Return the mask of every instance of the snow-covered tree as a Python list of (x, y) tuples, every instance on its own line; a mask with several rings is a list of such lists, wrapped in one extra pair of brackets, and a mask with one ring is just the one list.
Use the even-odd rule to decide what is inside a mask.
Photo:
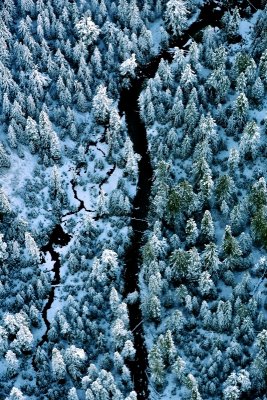
[(84, 41), (87, 45), (91, 45), (92, 43), (96, 41), (100, 33), (100, 30), (98, 26), (94, 23), (90, 17), (83, 17), (81, 20), (76, 23), (76, 28), (82, 41)]
[(10, 377), (14, 377), (19, 371), (19, 362), (15, 354), (12, 350), (8, 350), (5, 356), (6, 361), (7, 365), (7, 375)]
[(26, 399), (22, 392), (21, 391), (21, 390), (15, 387), (14, 386), (11, 390), (11, 391), (8, 397), (5, 398), (5, 400), (24, 400)]
[(79, 400), (76, 389), (73, 386), (68, 392), (67, 400)]
[(22, 324), (16, 335), (16, 337), (12, 344), (12, 348), (17, 349), (18, 349), (21, 351), (27, 352), (32, 350), (33, 344), (33, 336), (28, 327)]
[(120, 66), (120, 72), (122, 76), (126, 76), (133, 77), (135, 76), (135, 72), (137, 65), (136, 59), (136, 55), (133, 53), (130, 58), (129, 58), (123, 62)]
[(53, 376), (54, 376), (56, 380), (61, 380), (65, 378), (66, 372), (66, 368), (65, 363), (63, 357), (58, 349), (54, 348), (53, 347), (52, 354), (52, 368)]
[(11, 165), (10, 159), (6, 152), (2, 143), (0, 143), (0, 167), (9, 168)]
[(256, 123), (257, 122), (251, 121), (246, 124), (246, 125), (242, 134), (240, 144), (240, 154), (242, 157), (249, 156), (253, 158), (254, 159), (256, 158), (260, 140), (260, 132), (259, 128)]
[(32, 260), (37, 263), (40, 261), (40, 252), (36, 243), (34, 239), (29, 232), (26, 232), (25, 235), (25, 245), (28, 253)]
[(207, 271), (203, 271), (205, 272), (201, 273), (199, 281), (199, 289), (202, 295), (207, 295), (211, 293), (215, 288), (214, 284), (209, 273)]
[(225, 233), (224, 235), (222, 247), (223, 251), (225, 257), (228, 257), (232, 259), (235, 259), (241, 256), (242, 254), (241, 250), (236, 239), (237, 238), (234, 238), (231, 231), (231, 228), (228, 224), (225, 228)]
[(167, 26), (174, 35), (181, 35), (184, 30), (187, 26), (187, 18), (188, 12), (189, 14), (186, 4), (187, 3), (183, 0), (169, 0), (166, 5), (165, 20)]
[(11, 208), (9, 200), (3, 189), (0, 186), (0, 214), (5, 215), (5, 214), (9, 214), (11, 212)]
[(215, 231), (214, 230), (214, 226), (212, 218), (210, 211), (206, 210), (201, 221), (201, 227), (200, 232), (204, 241), (211, 241), (214, 239), (214, 235)]
[(187, 221), (186, 225), (185, 230), (187, 238), (187, 242), (189, 245), (193, 245), (195, 244), (198, 237), (198, 231), (197, 226), (193, 218), (191, 218)]
[(160, 352), (158, 348), (158, 346), (154, 345), (150, 351), (148, 356), (149, 366), (151, 372), (151, 376), (152, 380), (156, 385), (160, 387), (163, 386), (165, 375), (165, 368), (161, 353)]
[(245, 94), (244, 93), (240, 93), (240, 95), (239, 95), (234, 103), (234, 110), (233, 114), (238, 126), (242, 127), (246, 123), (248, 115), (249, 105), (248, 100)]
[(112, 101), (107, 95), (107, 89), (104, 85), (100, 85), (97, 89), (96, 95), (94, 96), (93, 101), (93, 109), (92, 109), (94, 117), (98, 123), (103, 124), (107, 123), (108, 121), (111, 110), (111, 105)]

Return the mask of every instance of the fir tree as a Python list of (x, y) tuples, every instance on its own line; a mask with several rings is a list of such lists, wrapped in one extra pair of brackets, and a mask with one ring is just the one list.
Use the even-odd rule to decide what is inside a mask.
[(256, 123), (257, 122), (251, 121), (246, 124), (246, 125), (243, 132), (240, 143), (240, 155), (243, 157), (252, 157), (254, 160), (257, 156), (260, 139), (260, 132), (259, 128)]
[(11, 213), (11, 208), (10, 203), (7, 196), (6, 195), (3, 189), (0, 186), (0, 214), (4, 215), (7, 214)]
[(87, 45), (91, 45), (94, 41), (96, 41), (100, 33), (100, 29), (98, 27), (92, 20), (90, 17), (84, 17), (79, 21), (77, 22), (76, 27), (77, 30), (82, 41), (84, 41)]
[(187, 222), (186, 225), (185, 230), (187, 238), (187, 242), (189, 245), (193, 245), (195, 244), (198, 237), (198, 231), (197, 226), (194, 220), (195, 219), (190, 218)]
[(76, 389), (74, 387), (69, 390), (67, 400), (79, 400), (78, 397)]
[(248, 100), (244, 93), (239, 94), (239, 95), (234, 103), (234, 108), (233, 113), (235, 120), (237, 123), (239, 127), (243, 127), (247, 120), (248, 114), (249, 105)]
[(226, 258), (234, 259), (239, 258), (242, 254), (241, 250), (236, 239), (232, 236), (231, 227), (227, 225), (225, 228), (225, 232), (222, 247), (223, 253)]
[(210, 211), (206, 210), (201, 221), (201, 227), (200, 231), (202, 238), (204, 242), (210, 242), (214, 240), (214, 226), (212, 218)]
[(150, 351), (148, 356), (149, 366), (149, 367), (151, 371), (151, 377), (153, 381), (157, 386), (162, 387), (164, 382), (164, 377), (165, 373), (164, 369), (165, 367), (163, 361), (162, 356), (157, 346), (154, 345)]
[(66, 372), (66, 368), (64, 360), (59, 350), (55, 348), (53, 348), (52, 353), (52, 370), (54, 378), (59, 381), (65, 378)]
[(181, 35), (184, 29), (186, 28), (187, 24), (187, 17), (188, 11), (186, 7), (186, 3), (182, 0), (169, 0), (166, 5), (166, 14), (165, 12), (166, 23), (167, 27), (171, 30), (174, 35)]
[(7, 365), (7, 375), (11, 378), (18, 374), (19, 370), (19, 363), (16, 356), (14, 352), (10, 350), (8, 350), (5, 356), (6, 361)]
[(0, 167), (5, 168), (10, 168), (11, 164), (9, 157), (6, 152), (2, 143), (0, 143)]
[(38, 248), (34, 239), (29, 232), (26, 232), (25, 235), (25, 245), (28, 253), (32, 260), (33, 261), (37, 263), (40, 262), (40, 253)]
[(101, 85), (97, 88), (97, 91), (95, 97), (94, 95), (93, 102), (93, 113), (94, 117), (98, 123), (103, 124), (107, 123), (108, 121), (111, 109), (111, 105), (112, 101), (108, 97), (106, 93), (107, 90), (105, 86)]

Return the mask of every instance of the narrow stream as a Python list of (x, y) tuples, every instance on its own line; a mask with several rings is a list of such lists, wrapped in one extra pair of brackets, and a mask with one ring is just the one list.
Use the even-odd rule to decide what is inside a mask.
[[(47, 301), (42, 311), (42, 317), (46, 326), (46, 331), (37, 345), (37, 348), (43, 345), (48, 339), (48, 332), (50, 328), (50, 322), (47, 316), (48, 312), (50, 309), (53, 302), (54, 302), (56, 285), (60, 285), (60, 257), (59, 253), (54, 250), (54, 245), (62, 246), (66, 246), (69, 242), (71, 238), (71, 236), (65, 232), (60, 224), (57, 224), (54, 228), (50, 235), (49, 242), (44, 246), (40, 250), (45, 254), (50, 253), (52, 261), (54, 261), (52, 272), (55, 274), (51, 283), (51, 289), (49, 293)], [(34, 358), (33, 363), (34, 365)]]

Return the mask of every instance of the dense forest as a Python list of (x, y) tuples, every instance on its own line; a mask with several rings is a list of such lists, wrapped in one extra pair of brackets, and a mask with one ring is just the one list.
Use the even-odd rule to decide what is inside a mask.
[(267, 7), (264, 0), (1, 0), (0, 8), (0, 400), (154, 400), (158, 399), (205, 400), (266, 400), (267, 384), (267, 73)]

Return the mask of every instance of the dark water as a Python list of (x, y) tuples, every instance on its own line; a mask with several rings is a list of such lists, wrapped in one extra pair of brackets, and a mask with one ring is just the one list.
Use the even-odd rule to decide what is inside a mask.
[[(48, 310), (50, 309), (55, 297), (55, 285), (60, 284), (60, 258), (59, 253), (54, 250), (54, 245), (61, 246), (65, 246), (70, 242), (71, 236), (64, 231), (61, 225), (57, 224), (52, 231), (50, 235), (49, 242), (44, 246), (40, 249), (44, 254), (49, 252), (54, 263), (52, 271), (54, 273), (54, 277), (51, 283), (51, 289), (49, 293), (47, 301), (42, 311), (42, 317), (46, 326), (46, 331), (37, 345), (37, 348), (45, 343), (48, 339), (48, 332), (50, 328), (50, 323), (47, 317)], [(35, 361), (33, 357), (33, 364), (35, 367)]]
[[(130, 90), (122, 90), (120, 100), (119, 107), (120, 113), (125, 112), (128, 129), (136, 153), (140, 154), (142, 158), (139, 162), (139, 168), (138, 189), (133, 204), (131, 224), (133, 231), (133, 236), (131, 240), (131, 245), (125, 256), (125, 273), (124, 277), (125, 285), (125, 295), (135, 291), (139, 291), (138, 280), (140, 250), (142, 243), (143, 231), (147, 230), (147, 223), (139, 219), (145, 219), (148, 213), (152, 174), (153, 174), (148, 152), (148, 146), (145, 127), (140, 119), (138, 109), (138, 99), (141, 89), (139, 81), (133, 81)], [(147, 352), (144, 340), (142, 324), (133, 332), (134, 338), (134, 344), (136, 351), (136, 358), (129, 365), (134, 383), (134, 388), (138, 395), (138, 399), (148, 399), (148, 384), (146, 372), (147, 370)], [(140, 308), (140, 301), (128, 305), (130, 325), (132, 331), (142, 320), (142, 316)]]

